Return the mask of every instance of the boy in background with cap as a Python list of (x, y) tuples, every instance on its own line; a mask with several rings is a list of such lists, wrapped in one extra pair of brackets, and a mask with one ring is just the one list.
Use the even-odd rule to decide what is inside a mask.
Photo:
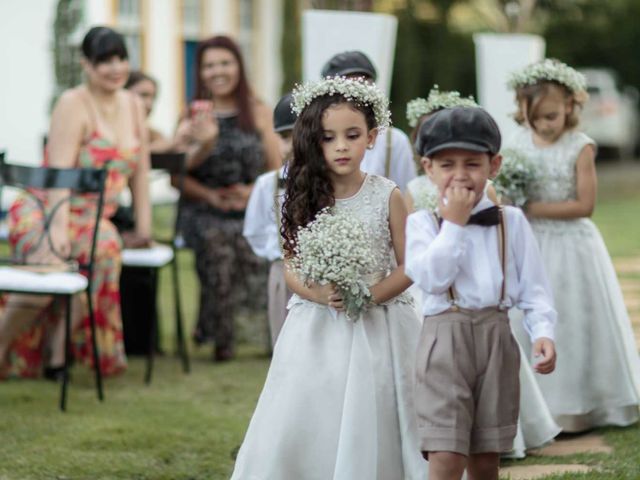
[(416, 143), (425, 170), (439, 189), (440, 197), (437, 215), (421, 210), (407, 217), (405, 272), (424, 292), (423, 313), (425, 317), (417, 354), (416, 402), (421, 449), (429, 461), (429, 480), (460, 479), (466, 467), (470, 479), (498, 480), (499, 453), (511, 450), (516, 433), (519, 405), (519, 348), (511, 333), (507, 310), (515, 306), (525, 312), (524, 324), (533, 341), (534, 370), (542, 374), (551, 373), (555, 366), (554, 328), (556, 317), (551, 294), (534, 235), (522, 211), (513, 207), (498, 207), (489, 200), (484, 191), (487, 180), (495, 176), (500, 168), (500, 133), (494, 119), (482, 108), (457, 107), (438, 112), (421, 126)]
[[(390, 127), (379, 134), (373, 146), (366, 152), (360, 168), (366, 173), (379, 175), (388, 178), (398, 185), (401, 191), (405, 193), (408, 182), (415, 178), (417, 173), (410, 141), (406, 134), (397, 128)], [(359, 51), (347, 51), (335, 55), (322, 67), (321, 77), (343, 76), (350, 78), (364, 78), (368, 81), (375, 82), (377, 77), (376, 69), (369, 58), (363, 53)]]
[(274, 130), (278, 134), (283, 165), (280, 169), (262, 174), (257, 178), (247, 205), (243, 230), (243, 235), (247, 240), (253, 251), (257, 256), (265, 258), (271, 262), (268, 281), (268, 316), (271, 338), (272, 349), (287, 315), (286, 306), (291, 295), (284, 279), (284, 267), (281, 243), (280, 227), (282, 198), (284, 194), (284, 176), (287, 163), (292, 153), (292, 133), (296, 118), (291, 108), (292, 104), (292, 97), (289, 92), (279, 100), (274, 110)]

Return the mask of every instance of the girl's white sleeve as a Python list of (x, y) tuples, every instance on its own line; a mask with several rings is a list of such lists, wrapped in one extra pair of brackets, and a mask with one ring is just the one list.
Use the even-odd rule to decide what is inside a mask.
[(246, 209), (243, 230), (243, 235), (246, 239), (256, 255), (269, 260), (274, 260), (280, 257), (280, 251), (278, 239), (279, 233), (276, 223), (275, 216), (275, 204), (274, 200), (275, 190), (275, 180), (274, 176), (278, 171), (260, 175), (255, 183)]

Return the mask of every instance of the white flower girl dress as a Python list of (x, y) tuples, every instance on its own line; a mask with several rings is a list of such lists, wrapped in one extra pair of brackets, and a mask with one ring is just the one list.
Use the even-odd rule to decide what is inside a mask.
[[(232, 480), (425, 480), (428, 466), (419, 452), (413, 401), (414, 367), (416, 349), (421, 327), (408, 294), (403, 294), (381, 305), (369, 307), (358, 321), (352, 323), (343, 312), (334, 317), (328, 307), (294, 296), (289, 303), (289, 313), (274, 349), (273, 357), (266, 381), (237, 458)], [(395, 264), (389, 227), (389, 198), (396, 184), (382, 177), (369, 174), (358, 192), (350, 198), (336, 200), (337, 209), (347, 209), (370, 228), (372, 245), (377, 253), (377, 265), (371, 276), (372, 284), (386, 276)]]
[[(533, 218), (531, 222), (553, 291), (558, 317), (556, 328), (556, 349), (558, 353), (556, 368), (552, 374), (536, 376), (550, 410), (558, 424), (567, 432), (575, 432), (606, 425), (626, 426), (638, 420), (640, 399), (640, 362), (630, 322), (616, 274), (601, 235), (589, 217), (564, 220)], [(543, 148), (535, 146), (530, 130), (520, 129), (511, 140), (509, 146), (522, 152), (534, 162), (536, 175), (530, 196), (531, 201), (562, 202), (576, 198), (576, 161), (582, 149), (594, 141), (583, 133), (572, 131), (567, 132), (553, 145)], [(522, 331), (521, 322), (512, 317), (512, 326), (521, 345), (529, 347), (528, 336)]]

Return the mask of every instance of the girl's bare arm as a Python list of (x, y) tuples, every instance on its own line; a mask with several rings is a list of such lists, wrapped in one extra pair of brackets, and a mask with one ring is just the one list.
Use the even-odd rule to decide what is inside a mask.
[(400, 294), (410, 286), (412, 282), (404, 273), (405, 233), (405, 227), (407, 215), (407, 209), (399, 189), (395, 188), (392, 193), (389, 202), (389, 223), (394, 251), (396, 259), (397, 267), (383, 280), (369, 289), (372, 295), (372, 301), (377, 304), (383, 303)]
[(592, 215), (595, 205), (597, 189), (597, 180), (595, 164), (595, 148), (591, 145), (587, 145), (582, 149), (576, 162), (577, 199), (563, 202), (531, 202), (526, 205), (526, 212), (528, 216), (536, 218), (567, 219), (589, 217)]

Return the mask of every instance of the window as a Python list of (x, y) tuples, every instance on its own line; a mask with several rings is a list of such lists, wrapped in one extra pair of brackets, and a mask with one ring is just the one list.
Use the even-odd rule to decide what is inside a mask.
[(117, 11), (117, 27), (120, 33), (124, 36), (128, 52), (131, 69), (142, 69), (142, 55), (143, 46), (142, 37), (141, 12), (141, 0), (119, 0)]
[(254, 18), (253, 5), (253, 0), (239, 0), (238, 10), (239, 16), (239, 25), (238, 42), (243, 55), (244, 65), (247, 70), (247, 75), (251, 78), (253, 59), (253, 43), (254, 33), (253, 22)]
[(197, 47), (200, 36), (200, 20), (203, 14), (200, 0), (183, 0), (182, 5), (182, 33), (183, 39), (184, 73), (185, 99), (188, 103), (192, 99), (195, 93), (195, 68)]

